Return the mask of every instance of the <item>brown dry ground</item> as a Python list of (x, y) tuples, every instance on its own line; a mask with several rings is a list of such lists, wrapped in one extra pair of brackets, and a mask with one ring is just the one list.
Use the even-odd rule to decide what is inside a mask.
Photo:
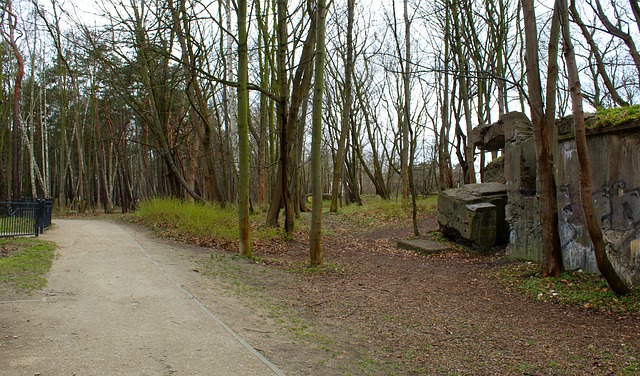
[[(505, 258), (503, 250), (496, 250), (490, 255), (481, 255), (464, 249), (444, 254), (425, 256), (395, 248), (397, 240), (411, 238), (412, 230), (405, 222), (361, 220), (347, 224), (334, 215), (326, 214), (324, 218), (324, 255), (328, 265), (321, 273), (304, 267), (309, 244), (303, 240), (283, 246), (259, 246), (256, 251), (260, 260), (255, 264), (245, 261), (242, 268), (244, 289), (255, 289), (279, 307), (281, 327), (287, 328), (289, 334), (325, 352), (325, 357), (316, 357), (317, 367), (287, 371), (301, 374), (448, 375), (640, 375), (640, 320), (638, 316), (622, 317), (560, 304), (526, 300), (508, 292), (498, 282), (495, 272), (516, 261)], [(437, 230), (436, 214), (432, 213), (421, 219), (423, 234)], [(258, 278), (250, 277), (260, 270)]]
[[(256, 260), (242, 259), (229, 252), (172, 244), (176, 275), (172, 277), (208, 306), (232, 328), (289, 375), (640, 375), (640, 320), (637, 315), (622, 317), (560, 304), (526, 300), (507, 291), (497, 282), (496, 271), (512, 262), (497, 251), (490, 255), (481, 255), (463, 250), (444, 254), (424, 256), (395, 248), (395, 241), (411, 237), (411, 230), (406, 223), (362, 220), (348, 224), (328, 213), (324, 217), (324, 255), (327, 266), (320, 271), (306, 267), (308, 244), (302, 234), (289, 244), (260, 244), (255, 247)], [(433, 213), (421, 219), (421, 232), (426, 233), (438, 227)], [(134, 225), (125, 225), (131, 230), (150, 235), (148, 231)]]

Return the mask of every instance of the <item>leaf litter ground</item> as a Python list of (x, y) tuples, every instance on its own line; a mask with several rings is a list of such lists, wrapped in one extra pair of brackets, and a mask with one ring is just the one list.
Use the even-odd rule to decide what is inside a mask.
[[(325, 357), (308, 357), (311, 364), (299, 363), (298, 369), (288, 368), (290, 374), (343, 374), (452, 375), (465, 374), (562, 375), (631, 375), (640, 373), (640, 321), (637, 315), (624, 317), (551, 302), (533, 301), (512, 294), (499, 284), (496, 271), (517, 262), (506, 258), (503, 251), (497, 250), (489, 255), (480, 255), (461, 248), (457, 251), (425, 256), (396, 248), (396, 241), (412, 237), (412, 230), (404, 220), (366, 220), (367, 224), (341, 221), (339, 215), (325, 214), (324, 254), (327, 266), (318, 272), (304, 266), (308, 257), (308, 244), (302, 231), (293, 243), (256, 244), (257, 263), (242, 262), (243, 284), (259, 290), (280, 308), (275, 314), (292, 336), (325, 353)], [(421, 233), (437, 230), (437, 214), (431, 213), (421, 219)], [(303, 347), (288, 348), (289, 352), (308, 351)], [(247, 277), (259, 270), (259, 278)], [(304, 354), (291, 355), (296, 358), (304, 358)]]

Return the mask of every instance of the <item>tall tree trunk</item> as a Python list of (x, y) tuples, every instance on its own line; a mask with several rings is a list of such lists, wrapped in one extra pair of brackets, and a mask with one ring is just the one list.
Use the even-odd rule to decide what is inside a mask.
[(402, 68), (404, 96), (402, 117), (403, 117), (401, 128), (402, 134), (401, 163), (401, 181), (402, 186), (401, 190), (403, 205), (408, 201), (410, 187), (409, 180), (410, 176), (409, 172), (410, 144), (409, 129), (410, 125), (411, 97), (410, 83), (411, 69), (411, 24), (408, 13), (408, 0), (403, 0), (403, 14), (405, 30), (405, 48), (404, 67)]
[(16, 35), (17, 17), (13, 10), (13, 4), (12, 0), (8, 0), (7, 5), (9, 32), (8, 36), (3, 33), (4, 38), (11, 48), (16, 59), (17, 69), (13, 91), (12, 114), (12, 180), (12, 199), (19, 199), (21, 195), (20, 152), (20, 119), (21, 91), (23, 78), (25, 73), (24, 66), (24, 60), (18, 48)]
[(449, 7), (445, 7), (444, 12), (445, 26), (444, 51), (441, 60), (444, 65), (442, 79), (443, 77), (444, 83), (441, 88), (442, 98), (440, 107), (442, 122), (439, 134), (438, 153), (439, 181), (439, 189), (444, 190), (454, 186), (451, 164), (450, 143), (449, 139), (451, 126), (450, 121), (449, 84), (450, 80), (449, 76), (450, 72), (450, 45), (451, 23), (449, 15)]
[(284, 206), (285, 216), (284, 227), (287, 234), (292, 235), (294, 228), (294, 210), (290, 188), (291, 160), (291, 154), (296, 134), (295, 129), (301, 105), (309, 90), (312, 81), (313, 61), (313, 53), (316, 40), (316, 24), (315, 15), (312, 15), (307, 37), (304, 42), (300, 59), (300, 63), (297, 68), (292, 83), (292, 93), (289, 97), (289, 85), (287, 73), (287, 45), (288, 41), (287, 22), (288, 16), (286, 0), (277, 0), (277, 40), (278, 44), (277, 61), (277, 77), (279, 96), (277, 103), (278, 129), (280, 136), (280, 151), (277, 175), (274, 183), (272, 197), (266, 223), (273, 226), (277, 225), (280, 208)]
[(324, 84), (325, 40), (325, 27), (326, 7), (325, 0), (317, 0), (316, 19), (316, 32), (315, 75), (313, 105), (312, 130), (312, 144), (311, 161), (312, 165), (311, 169), (312, 175), (312, 213), (310, 233), (310, 262), (312, 266), (319, 266), (323, 263), (322, 240), (322, 170), (321, 166), (322, 120), (322, 112)]
[(347, 50), (346, 59), (344, 67), (345, 80), (344, 85), (342, 114), (341, 115), (341, 129), (334, 164), (332, 184), (331, 201), (330, 212), (338, 212), (338, 196), (340, 188), (340, 181), (341, 177), (344, 173), (345, 147), (349, 131), (349, 125), (351, 116), (352, 100), (352, 78), (354, 66), (353, 49), (353, 35), (354, 13), (355, 0), (347, 0), (347, 25), (346, 46)]
[(536, 19), (533, 0), (523, 0), (524, 26), (526, 45), (527, 80), (534, 138), (536, 151), (536, 161), (540, 208), (540, 220), (542, 236), (542, 248), (543, 255), (542, 272), (544, 276), (557, 276), (563, 271), (561, 248), (559, 239), (557, 211), (554, 179), (551, 164), (551, 157), (549, 149), (549, 131), (544, 110), (541, 89), (541, 82), (539, 71), (538, 45)]
[[(269, 118), (270, 101), (268, 97), (265, 93), (261, 93), (260, 97), (259, 128), (258, 136), (256, 141), (257, 155), (257, 167), (258, 171), (257, 178), (257, 190), (256, 201), (260, 204), (265, 202), (267, 195), (267, 157)], [(258, 38), (258, 54), (260, 73), (260, 87), (268, 91), (270, 84), (270, 77), (272, 69), (271, 63), (271, 46), (269, 40), (268, 19), (268, 12), (263, 16), (261, 9), (261, 0), (255, 0), (256, 15), (256, 19), (258, 23), (258, 30), (260, 34)]]
[[(293, 213), (289, 196), (288, 187), (288, 171), (289, 159), (287, 142), (288, 138), (287, 129), (288, 131), (287, 117), (289, 100), (286, 59), (287, 59), (287, 52), (288, 32), (287, 21), (288, 13), (286, 0), (277, 0), (277, 42), (278, 46), (277, 55), (277, 76), (279, 100), (277, 102), (277, 122), (280, 141), (279, 160), (276, 176), (272, 192), (272, 197), (267, 219), (267, 224), (273, 226), (277, 225), (280, 209), (284, 204), (285, 210), (285, 231), (290, 226), (292, 230)], [(291, 221), (287, 218), (291, 214)]]
[(591, 169), (586, 139), (582, 101), (581, 87), (574, 49), (571, 39), (569, 21), (566, 0), (556, 0), (556, 7), (558, 7), (561, 18), (563, 41), (563, 51), (569, 82), (575, 133), (576, 148), (579, 166), (579, 175), (580, 197), (587, 227), (593, 245), (598, 268), (614, 292), (620, 295), (629, 293), (630, 289), (617, 274), (607, 255), (602, 232), (596, 217), (595, 211), (593, 206)]
[[(468, 64), (463, 49), (464, 42), (462, 35), (462, 30), (465, 26), (461, 19), (462, 17), (459, 11), (457, 1), (452, 1), (452, 13), (454, 20), (454, 31), (455, 43), (458, 67), (458, 77), (460, 96), (460, 100), (463, 108), (466, 128), (466, 135), (470, 135), (473, 127), (472, 120), (472, 115), (470, 105)], [(459, 139), (464, 140), (463, 149), (464, 147), (464, 164), (463, 169), (465, 173), (464, 178), (464, 184), (470, 184), (476, 182), (474, 161), (475, 147), (470, 137), (460, 137)]]
[(238, 198), (238, 214), (240, 254), (246, 257), (252, 257), (251, 243), (249, 237), (250, 224), (249, 223), (249, 187), (250, 165), (249, 134), (249, 103), (248, 80), (248, 56), (247, 33), (247, 0), (237, 0), (238, 44), (238, 131), (239, 163)]

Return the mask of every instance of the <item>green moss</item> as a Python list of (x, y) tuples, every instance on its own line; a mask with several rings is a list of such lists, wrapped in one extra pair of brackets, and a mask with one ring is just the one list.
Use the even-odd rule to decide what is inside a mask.
[(640, 105), (632, 105), (634, 106), (621, 107), (604, 109), (600, 109), (596, 112), (595, 119), (589, 123), (588, 128), (593, 128), (593, 129), (613, 126), (617, 126), (640, 120)]

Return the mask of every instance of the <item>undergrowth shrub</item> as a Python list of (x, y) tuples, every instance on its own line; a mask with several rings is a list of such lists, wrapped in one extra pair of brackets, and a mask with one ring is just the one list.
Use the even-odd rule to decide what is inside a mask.
[[(228, 205), (224, 207), (214, 204), (197, 204), (185, 202), (174, 198), (156, 198), (142, 202), (134, 216), (138, 221), (163, 233), (163, 235), (200, 244), (215, 244), (220, 245), (237, 244), (238, 230), (237, 208), (233, 205)], [(259, 225), (263, 220), (262, 216), (251, 215), (252, 233), (252, 239), (265, 240), (277, 239), (281, 236), (279, 230)]]

